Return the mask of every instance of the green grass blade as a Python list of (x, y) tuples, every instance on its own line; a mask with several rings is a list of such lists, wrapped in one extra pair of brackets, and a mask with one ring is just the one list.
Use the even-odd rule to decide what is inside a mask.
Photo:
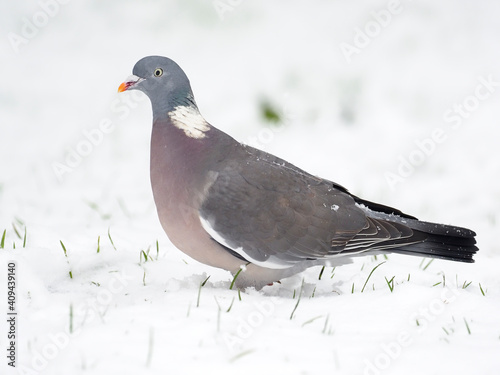
[(335, 273), (335, 268), (337, 267), (333, 267), (331, 275), (330, 279), (331, 278), (332, 279), (334, 277)]
[(363, 287), (361, 291), (362, 294), (371, 276), (376, 269), (380, 266), (386, 262), (387, 261), (384, 261), (378, 264), (378, 265), (374, 267), (368, 276)]
[(327, 331), (329, 320), (329, 315), (328, 313), (325, 319), (325, 323), (322, 331), (323, 334), (327, 333)]
[[(60, 242), (61, 245), (65, 256), (69, 267), (69, 264), (70, 266), (69, 261), (66, 248), (63, 242), (62, 241), (61, 239)], [(69, 271), (69, 275), (72, 280), (73, 276), (71, 269)]]
[[(240, 268), (236, 273), (234, 276), (229, 289), (232, 290), (234, 286), (236, 280), (239, 275), (243, 270), (243, 267), (240, 267)], [(245, 267), (249, 265), (250, 263), (250, 262), (246, 264)]]
[(0, 243), (0, 248), (3, 249), (5, 244), (6, 230), (7, 229), (5, 229), (2, 236)]
[(433, 259), (429, 259), (431, 260), (425, 265), (423, 269), (424, 271), (431, 265), (434, 260), (434, 258), (431, 258)]
[(422, 268), (423, 265), (426, 259), (427, 258), (422, 258), (420, 265), (419, 263), (419, 268)]
[(319, 316), (317, 316), (310, 319), (304, 322), (301, 326), (302, 327), (303, 327), (308, 324), (309, 324), (322, 317), (324, 316), (321, 315)]
[(229, 313), (231, 310), (235, 299), (234, 296), (227, 310), (226, 309), (226, 313)]
[(110, 227), (108, 227), (108, 237), (109, 239), (111, 244), (115, 251), (117, 250), (112, 239), (110, 232)]
[(65, 257), (67, 258), (67, 251), (65, 246), (61, 240), (60, 239), (60, 243), (62, 247)]
[(467, 281), (465, 280), (462, 286), (462, 289), (466, 289), (472, 282), (472, 281), (467, 283)]
[(21, 226), (25, 226), (25, 222), (19, 218), (18, 217), (14, 217), (14, 220)]
[(199, 291), (198, 289), (197, 303), (196, 307), (199, 307), (201, 292), (202, 286), (203, 288), (210, 277), (209, 275), (201, 284), (200, 282)]
[(321, 280), (321, 278), (325, 269), (325, 267), (324, 265), (321, 269), (320, 274), (319, 272), (318, 280)]
[(394, 280), (395, 276), (394, 276), (389, 280), (384, 276), (386, 282), (391, 292), (392, 293), (394, 289)]
[(14, 231), (19, 239), (23, 239), (22, 238), (19, 232), (17, 227), (13, 221), (12, 226), (14, 230)]
[(291, 313), (290, 318), (291, 321), (292, 319), (294, 314), (300, 302), (302, 294), (304, 283), (304, 279), (302, 279), (302, 281), (298, 297), (297, 301), (294, 308)]
[(206, 284), (210, 277), (210, 275), (202, 282), (201, 286), (204, 287)]
[(464, 317), (464, 321), (469, 335), (471, 335), (471, 331), (469, 326), (468, 323)]
[(243, 357), (248, 355), (254, 352), (256, 350), (254, 349), (250, 349), (243, 351), (229, 359), (229, 363), (232, 363)]
[(486, 292), (485, 294), (485, 289), (484, 291), (480, 283), (479, 284), (480, 290), (483, 296), (485, 296)]

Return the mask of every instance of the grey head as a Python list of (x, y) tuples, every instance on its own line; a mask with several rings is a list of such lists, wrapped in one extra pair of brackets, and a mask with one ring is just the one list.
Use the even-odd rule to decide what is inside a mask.
[(181, 106), (192, 107), (197, 108), (192, 92), (189, 79), (179, 65), (169, 58), (160, 56), (147, 56), (138, 61), (133, 68), (133, 75), (129, 76), (120, 86), (118, 90), (120, 92), (128, 90), (139, 90), (145, 93), (151, 100), (154, 118), (164, 115), (176, 107)]

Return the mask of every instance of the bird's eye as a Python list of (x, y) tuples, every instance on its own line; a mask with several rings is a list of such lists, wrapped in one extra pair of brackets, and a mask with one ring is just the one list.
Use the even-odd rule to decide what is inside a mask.
[(159, 68), (157, 68), (154, 72), (154, 76), (157, 77), (161, 77), (163, 74), (163, 69)]

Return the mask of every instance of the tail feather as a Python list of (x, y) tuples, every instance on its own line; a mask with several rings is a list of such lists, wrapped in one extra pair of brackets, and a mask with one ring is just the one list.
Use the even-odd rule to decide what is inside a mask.
[(413, 234), (409, 237), (389, 241), (384, 245), (391, 245), (391, 247), (379, 250), (383, 252), (444, 259), (454, 261), (473, 263), (474, 261), (473, 256), (478, 250), (475, 239), (476, 233), (470, 229), (442, 224), (431, 223), (397, 215), (369, 210), (369, 216), (381, 220), (392, 223), (397, 223), (405, 226), (413, 230)]
[(451, 237), (455, 238), (472, 239), (476, 236), (475, 232), (469, 229), (460, 227), (442, 224), (433, 223), (411, 219), (407, 220), (407, 225), (412, 229), (420, 231), (426, 233), (438, 236), (442, 236), (447, 238)]
[(408, 255), (413, 255), (434, 258), (471, 263), (474, 262), (473, 256), (478, 250), (476, 246), (460, 247), (462, 246), (451, 245), (429, 241), (425, 241), (420, 243), (403, 246), (390, 250), (390, 252)]
[(473, 256), (479, 249), (476, 247), (475, 232), (468, 229), (454, 226), (424, 222), (423, 221), (409, 220), (408, 224), (410, 228), (427, 235), (427, 237), (423, 242), (407, 246), (400, 247), (401, 253), (410, 254), (415, 253), (415, 255), (431, 257), (450, 260), (470, 263), (474, 262)]

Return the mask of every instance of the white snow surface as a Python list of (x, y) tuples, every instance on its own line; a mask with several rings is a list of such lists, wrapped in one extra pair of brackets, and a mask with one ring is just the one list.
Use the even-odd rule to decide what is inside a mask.
[[(0, 236), (6, 229), (4, 248), (0, 250), (0, 374), (6, 374), (377, 374), (500, 374), (500, 245), (497, 239), (500, 207), (500, 105), (500, 30), (498, 1), (349, 2), (345, 1), (152, 1), (42, 0), (38, 2), (4, 1), (0, 6), (0, 40), (2, 81), (0, 87)], [(138, 59), (151, 54), (168, 56), (181, 65), (190, 79), (201, 112), (208, 122), (246, 143), (265, 149), (308, 171), (337, 182), (363, 198), (393, 206), (425, 220), (463, 226), (476, 230), (479, 249), (474, 265), (391, 255), (387, 259), (366, 257), (334, 270), (314, 268), (261, 290), (230, 291), (231, 274), (190, 260), (170, 243), (159, 224), (149, 184), (149, 140), (152, 116), (149, 101), (139, 92), (116, 93)], [(7, 264), (16, 261), (17, 293), (16, 369), (7, 365)], [(280, 126), (271, 126), (260, 117), (259, 102), (272, 102), (284, 119)], [(340, 47), (344, 43), (353, 44), (357, 34), (359, 48), (348, 63)], [(391, 189), (386, 172), (398, 173), (398, 167), (404, 175)], [(358, 36), (366, 28), (374, 37)]]

